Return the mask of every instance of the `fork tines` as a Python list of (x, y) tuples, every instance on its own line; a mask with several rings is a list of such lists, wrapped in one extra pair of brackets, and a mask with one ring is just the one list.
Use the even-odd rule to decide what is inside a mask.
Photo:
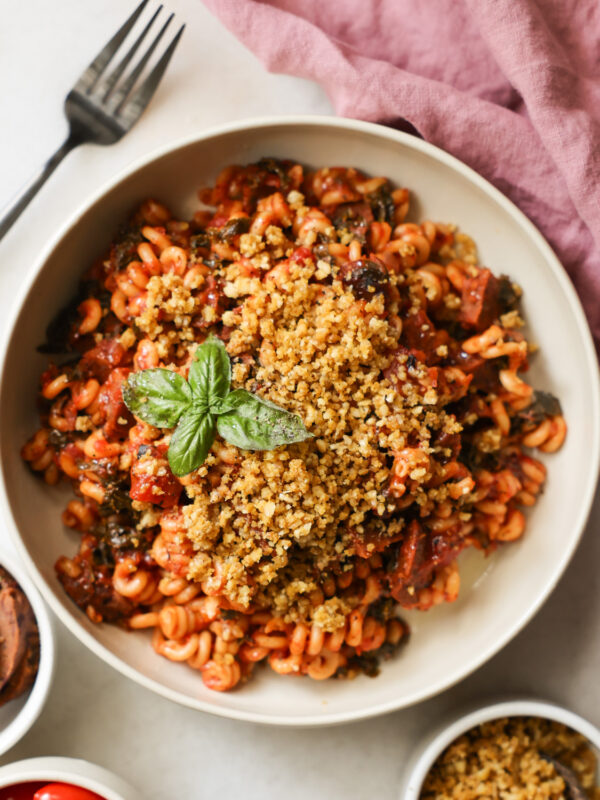
[(111, 114), (137, 117), (149, 101), (165, 71), (185, 27), (183, 24), (170, 42), (165, 51), (143, 82), (132, 92), (145, 67), (159, 44), (174, 16), (170, 14), (148, 47), (126, 77), (121, 79), (163, 9), (162, 3), (156, 10), (148, 22), (116, 66), (106, 75), (107, 68), (132, 30), (148, 4), (149, 0), (143, 0), (100, 52), (84, 72), (73, 89), (86, 95), (88, 99), (107, 107)]

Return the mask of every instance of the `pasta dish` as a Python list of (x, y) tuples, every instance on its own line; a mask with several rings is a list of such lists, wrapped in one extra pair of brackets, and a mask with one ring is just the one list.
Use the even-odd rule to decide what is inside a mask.
[(201, 191), (202, 208), (188, 221), (177, 220), (157, 200), (146, 201), (82, 280), (78, 297), (50, 326), (45, 350), (54, 355), (40, 382), (41, 427), (23, 448), (23, 459), (51, 485), (70, 480), (75, 494), (63, 514), (63, 522), (79, 534), (78, 553), (58, 558), (55, 570), (66, 592), (92, 621), (150, 630), (155, 652), (197, 670), (208, 688), (225, 691), (248, 679), (256, 664), (266, 661), (275, 672), (319, 679), (377, 673), (379, 660), (392, 656), (409, 638), (401, 609), (426, 609), (458, 598), (460, 581), (457, 558), (467, 546), (487, 553), (521, 538), (527, 525), (524, 509), (535, 504), (547, 471), (529, 450), (551, 453), (560, 447), (567, 431), (558, 400), (522, 380), (532, 349), (522, 331), (519, 286), (479, 265), (474, 242), (449, 224), (408, 221), (410, 192), (351, 168), (324, 168), (309, 172), (295, 162), (264, 159), (254, 165), (226, 167), (212, 188)]

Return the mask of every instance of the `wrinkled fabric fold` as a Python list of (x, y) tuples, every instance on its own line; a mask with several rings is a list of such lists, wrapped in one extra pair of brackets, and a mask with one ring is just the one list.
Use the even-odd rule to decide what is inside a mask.
[(570, 275), (579, 294), (598, 346), (600, 342), (600, 99), (600, 3), (593, 0), (441, 0), (297, 0), (203, 0), (209, 9), (272, 71), (309, 78), (322, 84), (338, 114), (402, 127), (404, 118), (428, 141), (445, 149), (479, 172), (516, 203), (545, 235)]

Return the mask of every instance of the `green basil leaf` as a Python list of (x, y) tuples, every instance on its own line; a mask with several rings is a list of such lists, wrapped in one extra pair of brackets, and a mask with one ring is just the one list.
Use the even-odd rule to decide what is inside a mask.
[(130, 373), (122, 391), (123, 399), (128, 409), (137, 417), (154, 426), (164, 428), (173, 428), (181, 416), (191, 404), (192, 394), (190, 387), (184, 378), (171, 370), (157, 368)]
[(187, 474), (198, 468), (205, 460), (215, 437), (215, 417), (209, 413), (205, 413), (192, 407), (181, 418), (172, 436), (168, 451), (168, 459), (172, 472), (179, 477)]
[(217, 431), (226, 441), (244, 450), (270, 450), (279, 446), (303, 441), (312, 438), (312, 434), (307, 431), (300, 417), (266, 400), (260, 398), (240, 388), (231, 393), (222, 401), (214, 406), (217, 415)]
[[(229, 393), (222, 399), (216, 400), (211, 407), (212, 412), (218, 415), (233, 411), (246, 404), (260, 398), (244, 389), (238, 389)], [(266, 400), (262, 400), (262, 402), (275, 408), (280, 408)]]
[(215, 336), (210, 336), (204, 343), (197, 348), (189, 372), (188, 380), (194, 396), (194, 403), (211, 408), (216, 401), (225, 397), (229, 391), (231, 380), (231, 366), (229, 356), (223, 342)]

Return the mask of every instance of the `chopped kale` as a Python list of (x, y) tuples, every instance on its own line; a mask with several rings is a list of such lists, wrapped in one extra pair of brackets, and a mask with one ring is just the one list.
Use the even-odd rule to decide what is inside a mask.
[(458, 456), (458, 461), (462, 463), (472, 472), (482, 469), (495, 472), (502, 468), (502, 460), (499, 451), (489, 452), (485, 452), (478, 449), (473, 442), (464, 437), (463, 438), (461, 450)]
[(106, 309), (110, 307), (111, 293), (99, 287), (96, 281), (83, 280), (80, 284), (77, 292), (61, 310), (55, 315), (46, 328), (45, 342), (37, 347), (38, 352), (45, 354), (65, 354), (70, 353), (74, 350), (72, 337), (75, 327), (81, 319), (77, 307), (86, 299), (93, 297), (99, 300), (102, 307)]
[(221, 228), (216, 231), (217, 236), (221, 241), (229, 243), (238, 235), (249, 232), (250, 226), (250, 217), (237, 217), (228, 222)]
[(92, 553), (93, 559), (94, 566), (105, 566), (114, 567), (115, 561), (113, 551), (108, 541), (100, 539), (97, 544)]
[(501, 313), (505, 313), (511, 310), (516, 309), (519, 303), (519, 296), (515, 290), (512, 282), (509, 277), (502, 274), (498, 280), (499, 285), (498, 290), (498, 302), (501, 309)]
[(134, 258), (136, 251), (138, 245), (145, 241), (141, 231), (141, 226), (133, 224), (128, 224), (120, 227), (117, 233), (116, 242), (112, 249), (111, 256), (114, 261), (117, 272), (124, 269), (130, 261)]
[(72, 329), (79, 317), (77, 307), (81, 301), (79, 294), (63, 308), (53, 317), (46, 329), (45, 342), (37, 347), (38, 352), (45, 354), (60, 354), (69, 352), (73, 349), (69, 341), (69, 337)]
[(223, 266), (222, 260), (214, 253), (210, 253), (208, 256), (203, 259), (203, 263), (216, 273), (221, 270)]
[[(113, 515), (98, 522), (92, 530), (93, 535), (98, 539), (98, 546), (104, 549), (109, 548), (113, 551), (128, 549), (147, 550), (152, 539), (147, 532), (139, 531), (130, 522), (126, 520), (124, 515)], [(104, 559), (111, 558), (104, 553)], [(106, 559), (105, 563), (110, 563)]]
[(52, 429), (48, 437), (49, 444), (54, 448), (58, 450), (64, 448), (68, 444), (76, 439), (76, 437), (73, 432), (63, 432), (56, 429)]
[(282, 192), (287, 192), (291, 187), (290, 179), (287, 173), (284, 163), (277, 159), (270, 157), (260, 159), (257, 163), (257, 166), (262, 169), (277, 176), (280, 182), (280, 188)]
[(511, 421), (511, 432), (515, 433), (525, 429), (533, 428), (542, 423), (546, 418), (562, 414), (562, 410), (560, 402), (555, 396), (550, 393), (536, 390), (533, 394), (533, 399), (531, 404), (526, 408), (519, 411)]
[(190, 247), (193, 252), (200, 248), (210, 248), (211, 244), (211, 238), (208, 232), (204, 231), (190, 237)]
[(104, 486), (105, 492), (104, 499), (98, 510), (101, 516), (108, 516), (112, 514), (124, 511), (130, 513), (134, 513), (132, 509), (132, 501), (127, 487), (117, 483), (107, 482)]
[(394, 614), (395, 606), (396, 605), (393, 599), (389, 597), (381, 597), (372, 604), (369, 609), (369, 615), (376, 619), (379, 622), (385, 622), (392, 618)]
[(386, 222), (393, 225), (395, 205), (391, 195), (389, 184), (386, 182), (374, 191), (365, 196), (370, 205), (375, 219), (380, 222)]
[(379, 663), (379, 658), (373, 653), (370, 652), (359, 655), (352, 655), (348, 660), (347, 664), (348, 668), (362, 672), (369, 677), (374, 678), (378, 676), (380, 672)]

